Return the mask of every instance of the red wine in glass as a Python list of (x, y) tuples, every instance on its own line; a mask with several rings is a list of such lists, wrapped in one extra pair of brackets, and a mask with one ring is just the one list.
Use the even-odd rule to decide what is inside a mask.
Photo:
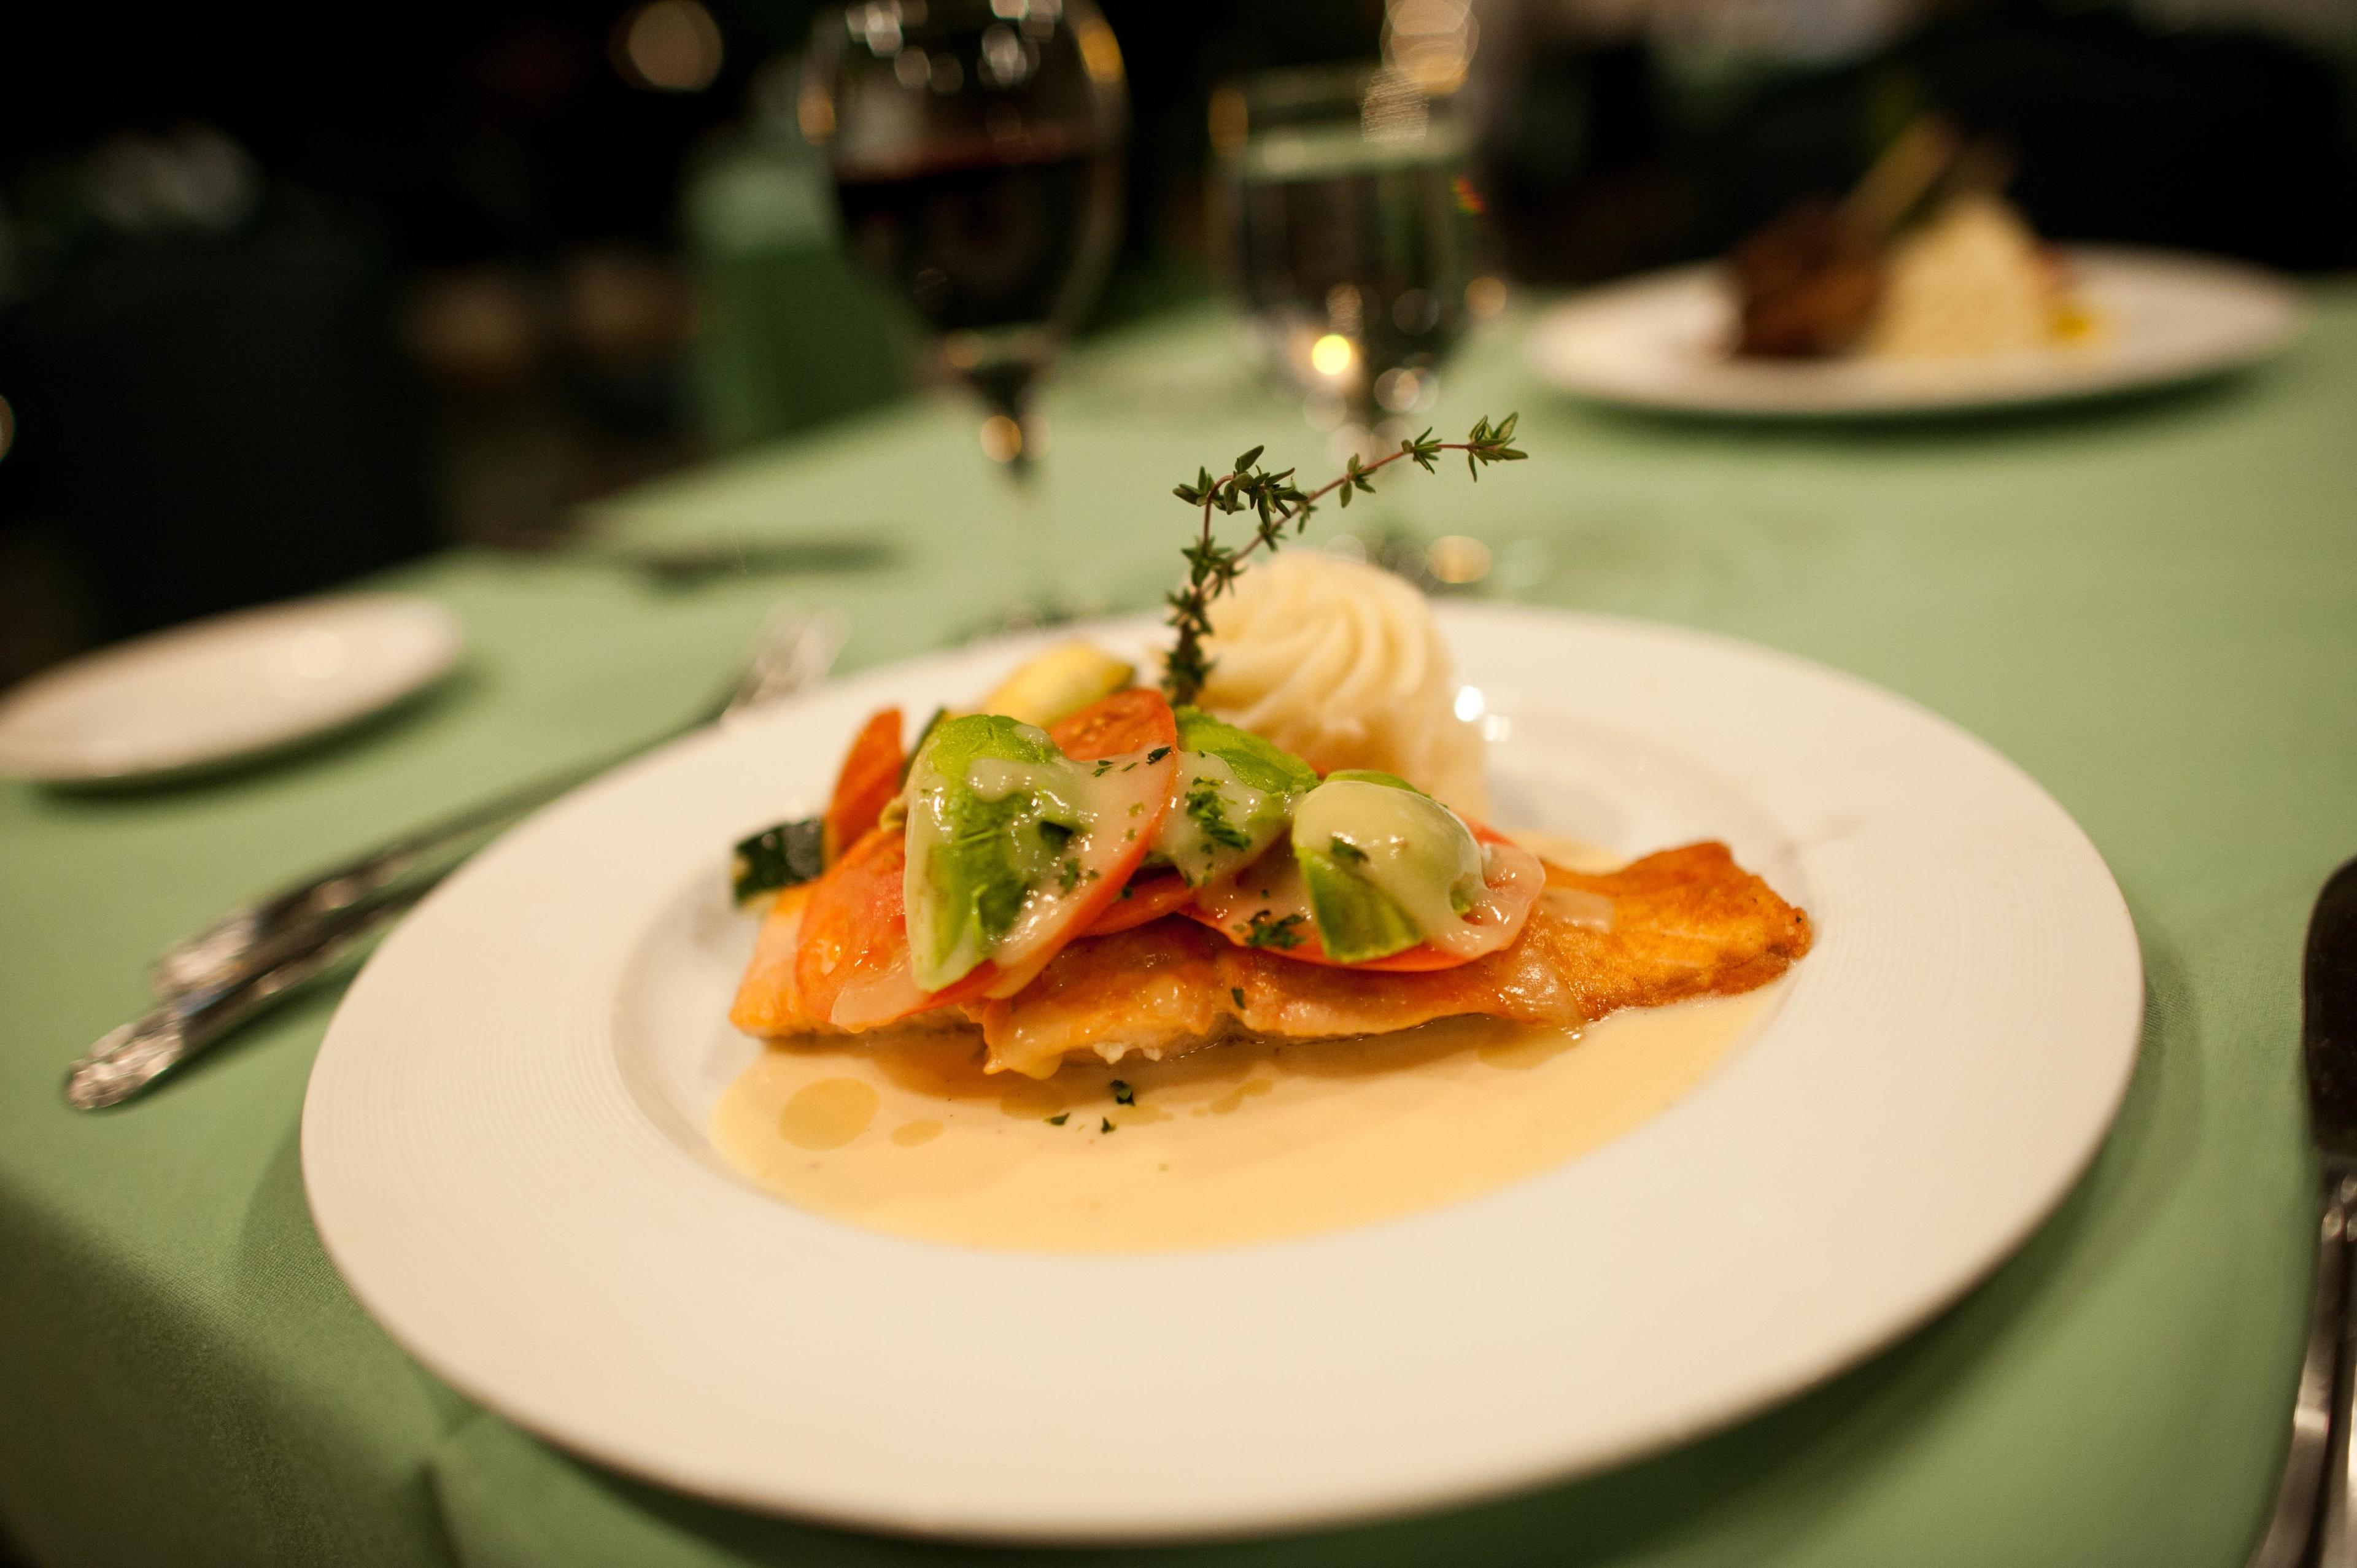
[(1101, 290), (1119, 231), (1126, 94), (1119, 47), (1090, 0), (864, 0), (818, 22), (803, 78), (798, 114), (805, 133), (827, 152), (851, 248), (925, 326), (942, 368), (971, 388), (984, 404), (983, 447), (1016, 482), (1034, 595), (1000, 617), (1009, 626), (1055, 618), (1067, 608), (1052, 580), (1056, 555), (1034, 472), (1038, 428), (1028, 416), (1034, 386)]
[[(936, 339), (945, 366), (975, 390), (991, 412), (1021, 425), (1031, 386), (1100, 285), (1107, 250), (1095, 218), (1117, 203), (1118, 158), (1050, 140), (1042, 145), (946, 150), (924, 162), (897, 166), (839, 166), (836, 184), (848, 238), (866, 265), (910, 305)], [(1008, 460), (1019, 473), (1028, 458), (1019, 445)]]

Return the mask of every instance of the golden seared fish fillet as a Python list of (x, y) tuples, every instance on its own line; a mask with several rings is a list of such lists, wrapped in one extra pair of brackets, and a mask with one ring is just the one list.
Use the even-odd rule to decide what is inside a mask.
[[(1773, 981), (1812, 946), (1809, 918), (1735, 862), (1723, 843), (1702, 843), (1656, 853), (1612, 873), (1587, 875), (1548, 865), (1548, 886), (1521, 936), (1508, 948), (1457, 968), (1400, 974), (1319, 966), (1240, 946), (1190, 920), (1168, 917), (1128, 931), (1073, 942), (1015, 998), (972, 1004), (968, 1014), (983, 1029), (992, 1066), (1044, 1076), (1067, 1054), (1089, 1049), (1113, 1060), (1133, 1050), (1167, 1056), (1237, 1035), (1307, 1038), (1394, 1031), (1448, 1015), (1481, 1015), (1572, 1028), (1626, 1007), (1657, 1005), (1708, 993), (1737, 994)], [(770, 918), (731, 1015), (740, 1029), (771, 1036), (812, 1030), (791, 996), (795, 911), (783, 903)]]

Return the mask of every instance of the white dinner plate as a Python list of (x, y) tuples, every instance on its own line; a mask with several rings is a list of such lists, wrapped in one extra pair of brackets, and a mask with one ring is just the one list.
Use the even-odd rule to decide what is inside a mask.
[(443, 607), (423, 599), (384, 595), (350, 595), (300, 600), (207, 618), (97, 651), (36, 676), (0, 696), (0, 775), (59, 783), (123, 780), (180, 771), (268, 750), (337, 728), (400, 701), (442, 676), (454, 663), (464, 641), (457, 622)]
[[(319, 1237), (353, 1293), (398, 1341), (457, 1389), (566, 1449), (734, 1505), (890, 1530), (1027, 1541), (1139, 1541), (1286, 1530), (1448, 1504), (1595, 1469), (1692, 1436), (1812, 1385), (1918, 1326), (2019, 1245), (2084, 1168), (2117, 1108), (2137, 1051), (2142, 974), (2132, 926), (2102, 859), (2066, 814), (2017, 768), (1947, 722), (1851, 677), (1760, 648), (1662, 626), (1514, 608), (1447, 608), (1442, 623), (1491, 719), (1497, 817), (1635, 852), (1714, 835), (1812, 914), (1819, 937), (1770, 1021), (1684, 1101), (1598, 1152), (1468, 1202), (1308, 1239), (1172, 1254), (1053, 1255), (943, 1246), (863, 1230), (794, 1208), (732, 1175), (703, 1132), (718, 1093), (757, 1052), (723, 1017), (753, 933), (723, 890), (731, 840), (820, 804), (847, 739), (873, 707), (971, 702), (1038, 642), (1004, 642), (869, 672), (673, 746), (583, 789), (516, 831), (438, 890), (376, 953), (335, 1015), (308, 1087), (302, 1166)], [(1099, 639), (1135, 647), (1151, 628), (1124, 621)]]
[(2288, 283), (2254, 267), (2193, 254), (2107, 247), (2063, 246), (2079, 290), (2104, 323), (2101, 336), (2083, 345), (1959, 360), (1746, 360), (1730, 358), (1735, 306), (1720, 269), (1707, 264), (1659, 273), (1587, 292), (1548, 309), (1534, 326), (1528, 348), (1534, 368), (1550, 384), (1605, 402), (1662, 410), (1760, 416), (1816, 417), (1947, 413), (2036, 403), (2175, 383), (2253, 363), (2277, 352), (2296, 337), (2303, 316), (2299, 297)]

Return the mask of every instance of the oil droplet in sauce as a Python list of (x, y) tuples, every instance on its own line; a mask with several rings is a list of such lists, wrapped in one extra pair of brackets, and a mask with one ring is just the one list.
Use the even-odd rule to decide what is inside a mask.
[(1241, 1109), (1248, 1098), (1268, 1093), (1275, 1088), (1271, 1079), (1254, 1078), (1238, 1084), (1232, 1090), (1217, 1098), (1202, 1108), (1204, 1113), (1218, 1115), (1232, 1114)]
[(1000, 1077), (999, 1110), (1006, 1115), (1026, 1120), (1040, 1120), (1068, 1109), (1073, 1101), (1063, 1087), (1054, 1079), (1042, 1081), (1014, 1074)]
[(1504, 1034), (1475, 1049), (1480, 1059), (1490, 1066), (1517, 1071), (1534, 1069), (1577, 1043), (1581, 1036), (1578, 1031), (1527, 1030)]
[[(902, 1236), (1016, 1251), (1131, 1252), (1228, 1245), (1296, 1236), (1430, 1209), (1549, 1170), (1632, 1131), (1700, 1084), (1776, 1008), (1781, 983), (1748, 994), (1621, 1013), (1574, 1033), (1460, 1017), (1385, 1036), (1284, 1044), (1233, 1042), (1162, 1062), (1070, 1060), (1048, 1081), (984, 1073), (978, 1036), (951, 1030), (774, 1043), (764, 1049), (715, 1107), (710, 1133), (723, 1156), (751, 1181), (804, 1209)], [(859, 1136), (880, 1118), (890, 1136)]]
[(785, 1103), (777, 1123), (786, 1142), (802, 1150), (822, 1151), (837, 1149), (854, 1141), (872, 1122), (881, 1102), (877, 1090), (857, 1077), (840, 1076), (819, 1079), (798, 1089)]

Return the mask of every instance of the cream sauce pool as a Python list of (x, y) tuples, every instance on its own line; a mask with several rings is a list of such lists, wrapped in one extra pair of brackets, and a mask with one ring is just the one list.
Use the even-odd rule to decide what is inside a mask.
[(979, 1035), (968, 1030), (771, 1043), (725, 1094), (711, 1120), (715, 1145), (748, 1178), (805, 1210), (899, 1235), (992, 1248), (1061, 1251), (1145, 1251), (1262, 1241), (1385, 1219), (1459, 1201), (1565, 1163), (1639, 1126), (1699, 1084), (1777, 1004), (1783, 982), (1749, 993), (1620, 1013), (1575, 1033), (1460, 1017), (1385, 1036), (1283, 1045), (1222, 1045), (1159, 1064), (1133, 1058), (1115, 1067), (1073, 1058), (1047, 1081), (981, 1071)]

